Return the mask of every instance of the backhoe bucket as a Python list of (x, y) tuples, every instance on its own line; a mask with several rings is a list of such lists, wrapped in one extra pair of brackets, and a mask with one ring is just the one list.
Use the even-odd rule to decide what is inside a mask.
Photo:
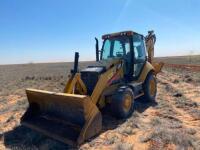
[(154, 61), (152, 64), (155, 70), (155, 74), (159, 74), (157, 73), (161, 72), (162, 69), (164, 65), (164, 63), (162, 62), (156, 63), (158, 62), (154, 63)]
[(26, 126), (43, 134), (67, 144), (74, 145), (80, 145), (86, 140), (90, 138), (100, 132), (102, 125), (102, 118), (101, 114), (96, 105), (92, 103), (90, 97), (83, 95), (77, 95), (61, 93), (55, 93), (46, 91), (31, 89), (27, 89), (26, 91), (29, 103), (29, 107), (23, 116), (22, 115), (21, 121), (22, 125)]

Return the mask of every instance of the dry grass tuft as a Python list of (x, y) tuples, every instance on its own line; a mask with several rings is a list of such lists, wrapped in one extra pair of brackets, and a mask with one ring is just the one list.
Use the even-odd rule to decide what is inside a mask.
[(182, 97), (182, 93), (180, 92), (176, 92), (176, 93), (172, 95), (175, 97)]
[(179, 80), (178, 79), (174, 79), (173, 83), (177, 84), (178, 82), (179, 84)]
[(134, 146), (133, 144), (122, 142), (121, 142), (117, 144), (116, 145), (114, 148), (114, 150), (133, 150)]
[(188, 100), (184, 98), (177, 98), (179, 99), (174, 99), (176, 100), (175, 103), (176, 107), (179, 108), (184, 108), (188, 107), (193, 108), (197, 108), (198, 106), (199, 105), (195, 102)]
[(113, 134), (108, 134), (106, 140), (104, 144), (107, 145), (115, 144), (116, 143), (121, 142), (121, 140), (117, 135)]
[(153, 132), (152, 132), (146, 136), (141, 138), (141, 142), (156, 141), (157, 141), (162, 144), (159, 145), (163, 148), (168, 144), (173, 144), (184, 149), (186, 149), (191, 148), (196, 146), (195, 139), (195, 138), (185, 132), (182, 132), (179, 130), (170, 129), (166, 128), (159, 127), (155, 128)]
[(200, 110), (198, 109), (191, 109), (189, 112), (195, 120), (200, 120)]

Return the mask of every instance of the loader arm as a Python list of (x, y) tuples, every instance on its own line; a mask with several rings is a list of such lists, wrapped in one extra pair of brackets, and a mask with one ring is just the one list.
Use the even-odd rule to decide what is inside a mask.
[(119, 80), (119, 79), (123, 78), (123, 71), (122, 62), (118, 62), (118, 63), (113, 66), (114, 67), (109, 68), (106, 72), (101, 75), (95, 87), (91, 96), (91, 99), (94, 104), (97, 104), (100, 97), (105, 88), (111, 85), (113, 81)]
[[(110, 65), (113, 67), (108, 68), (106, 72), (100, 75), (99, 79), (93, 91), (91, 96), (90, 97), (92, 102), (96, 105), (101, 95), (105, 88), (109, 86), (112, 82), (112, 80), (114, 80), (119, 79), (123, 77), (123, 71), (122, 67), (118, 67), (123, 65), (121, 65), (122, 62), (120, 61), (116, 63), (114, 64), (116, 65)], [(64, 93), (72, 94), (76, 94), (74, 89), (78, 90), (78, 94), (85, 95), (87, 95), (87, 90), (86, 86), (82, 80), (80, 74), (81, 73), (76, 73), (75, 75), (70, 78), (69, 79), (64, 90)]]
[(78, 90), (81, 95), (86, 95), (87, 93), (87, 89), (83, 81), (81, 80), (80, 73), (76, 73), (73, 77), (72, 75), (67, 82), (67, 83), (64, 89), (64, 93), (73, 94), (74, 94), (75, 86), (77, 89), (75, 90)]

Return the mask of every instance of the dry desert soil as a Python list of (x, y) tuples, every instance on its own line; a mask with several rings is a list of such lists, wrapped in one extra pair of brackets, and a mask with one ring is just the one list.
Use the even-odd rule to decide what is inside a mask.
[[(10, 65), (4, 65), (0, 66), (0, 146), (0, 150), (9, 149), (26, 149), (33, 150), (38, 149), (42, 150), (55, 149), (93, 149), (98, 150), (96, 149), (137, 150), (150, 149), (155, 150), (169, 149), (167, 150), (181, 149), (193, 149), (200, 150), (200, 72), (191, 69), (164, 67), (162, 72), (157, 76), (158, 88), (157, 95), (155, 103), (144, 103), (139, 99), (134, 102), (134, 111), (130, 118), (123, 120), (118, 120), (112, 117), (108, 109), (102, 111), (103, 117), (103, 130), (99, 135), (91, 139), (79, 147), (71, 147), (42, 135), (20, 125), (20, 119), (27, 108), (28, 104), (25, 92), (25, 88), (34, 88), (58, 92), (62, 92), (66, 82), (68, 74), (73, 63), (46, 63), (42, 64), (32, 64)], [(196, 65), (200, 64), (200, 60), (198, 59), (193, 63), (189, 57), (187, 57), (184, 62), (181, 58), (158, 58), (167, 62), (173, 59), (174, 63), (183, 64), (187, 64), (191, 63)], [(89, 62), (80, 62), (80, 68), (83, 68), (91, 63)]]

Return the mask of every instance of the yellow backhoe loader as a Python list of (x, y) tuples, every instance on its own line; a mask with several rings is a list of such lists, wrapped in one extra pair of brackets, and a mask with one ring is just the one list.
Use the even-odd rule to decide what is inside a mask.
[(98, 39), (96, 39), (96, 63), (86, 68), (79, 71), (78, 66), (79, 53), (75, 53), (74, 69), (72, 70), (63, 93), (58, 93), (33, 89), (27, 89), (26, 92), (29, 103), (29, 107), (21, 119), (22, 125), (26, 126), (43, 134), (59, 141), (72, 145), (79, 145), (100, 132), (102, 127), (102, 116), (100, 110), (104, 107), (109, 104), (112, 114), (118, 118), (128, 118), (133, 111), (133, 104), (135, 99), (142, 96), (144, 101), (154, 101), (156, 96), (157, 89), (156, 82), (156, 75), (161, 69), (164, 63), (154, 63), (153, 59), (155, 39), (154, 31), (150, 31), (146, 37), (133, 31), (126, 31), (117, 33), (102, 35), (103, 42), (102, 49), (99, 51)]

